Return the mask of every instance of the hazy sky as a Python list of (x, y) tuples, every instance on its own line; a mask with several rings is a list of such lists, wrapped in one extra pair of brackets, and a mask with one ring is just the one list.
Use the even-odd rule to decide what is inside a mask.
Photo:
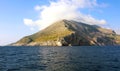
[(10, 43), (15, 42), (24, 36), (32, 34), (48, 26), (52, 23), (59, 20), (64, 19), (80, 21), (90, 24), (94, 24), (99, 25), (104, 27), (113, 29), (114, 30), (118, 33), (120, 33), (120, 24), (119, 26), (120, 20), (120, 0), (0, 0), (0, 45), (5, 45)]

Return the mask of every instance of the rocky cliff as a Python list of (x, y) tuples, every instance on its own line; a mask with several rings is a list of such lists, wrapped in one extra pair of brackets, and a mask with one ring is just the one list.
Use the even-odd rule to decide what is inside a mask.
[(51, 25), (43, 30), (40, 31), (32, 35), (28, 36), (25, 37), (15, 43), (12, 44), (12, 46), (85, 46), (98, 45), (102, 46), (100, 45), (117, 45), (116, 40), (116, 33), (112, 30), (107, 29), (99, 27), (99, 26), (85, 24), (80, 22), (66, 20), (62, 20), (60, 21), (59, 21)]

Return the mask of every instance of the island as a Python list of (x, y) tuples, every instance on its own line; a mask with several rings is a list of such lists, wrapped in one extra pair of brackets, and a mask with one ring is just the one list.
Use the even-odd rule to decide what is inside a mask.
[(84, 23), (71, 20), (64, 20), (66, 19), (62, 20), (56, 22), (44, 29), (34, 34), (27, 36), (23, 37), (23, 38), (16, 42), (11, 44), (11, 46), (93, 46), (97, 45), (95, 46), (113, 45), (119, 45), (120, 43), (120, 36), (115, 33), (116, 32), (110, 29), (103, 28), (99, 26), (95, 25), (89, 25)]

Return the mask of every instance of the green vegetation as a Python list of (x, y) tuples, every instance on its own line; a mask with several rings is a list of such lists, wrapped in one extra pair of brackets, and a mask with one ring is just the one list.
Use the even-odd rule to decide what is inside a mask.
[(47, 34), (43, 34), (38, 38), (33, 41), (35, 42), (40, 42), (52, 40), (58, 40), (56, 39), (64, 37), (72, 33), (72, 31), (66, 30), (65, 31), (58, 33), (60, 32), (56, 33)]
[(27, 36), (25, 37), (16, 43), (22, 43), (26, 44), (31, 42), (33, 40), (29, 37)]

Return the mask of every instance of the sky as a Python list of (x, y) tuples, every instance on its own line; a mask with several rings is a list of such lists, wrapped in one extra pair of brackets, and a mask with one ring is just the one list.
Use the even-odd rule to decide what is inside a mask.
[(0, 0), (0, 46), (6, 45), (17, 41), (23, 37), (35, 33), (40, 30), (41, 30), (55, 22), (63, 19), (72, 20), (83, 22), (92, 25), (98, 25), (106, 28), (115, 30), (116, 33), (120, 34), (120, 24), (119, 26), (120, 20), (120, 0)]

